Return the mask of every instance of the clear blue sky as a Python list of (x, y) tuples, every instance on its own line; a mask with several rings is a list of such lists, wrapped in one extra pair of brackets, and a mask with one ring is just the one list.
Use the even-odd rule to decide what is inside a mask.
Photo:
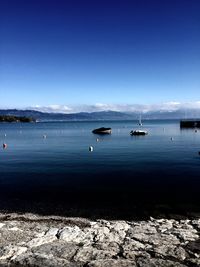
[(140, 103), (145, 104), (172, 101), (191, 101), (200, 100), (200, 0), (194, 0), (99, 0), (0, 0), (0, 107), (19, 107), (56, 104), (63, 105), (105, 103), (119, 103), (123, 104)]

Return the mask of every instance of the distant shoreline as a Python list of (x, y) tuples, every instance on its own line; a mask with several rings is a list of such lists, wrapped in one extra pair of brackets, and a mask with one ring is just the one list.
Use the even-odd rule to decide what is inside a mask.
[(9, 123), (14, 122), (21, 122), (26, 123), (33, 122), (37, 121), (34, 118), (30, 117), (21, 116), (5, 115), (0, 115), (0, 123), (7, 122)]
[(185, 111), (186, 110), (179, 110), (171, 112), (172, 111), (164, 111), (144, 112), (137, 111), (133, 112), (121, 112), (109, 110), (110, 111), (87, 112), (64, 113), (54, 112), (43, 112), (35, 110), (25, 109), (27, 110), (9, 109), (0, 109), (0, 116), (13, 116), (22, 117), (35, 118), (36, 120), (43, 121), (79, 121), (94, 120), (92, 121), (101, 120), (129, 120), (133, 121), (134, 120), (138, 121), (141, 118), (142, 121), (147, 120), (171, 120), (192, 119), (196, 119), (200, 118), (200, 111), (193, 112), (193, 110), (187, 111), (187, 117)]

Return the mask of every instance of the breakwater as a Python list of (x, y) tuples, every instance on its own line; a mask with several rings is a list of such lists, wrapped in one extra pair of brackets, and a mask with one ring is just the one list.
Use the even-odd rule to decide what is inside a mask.
[(180, 127), (183, 128), (196, 128), (194, 127), (200, 128), (200, 120), (181, 120), (180, 123)]

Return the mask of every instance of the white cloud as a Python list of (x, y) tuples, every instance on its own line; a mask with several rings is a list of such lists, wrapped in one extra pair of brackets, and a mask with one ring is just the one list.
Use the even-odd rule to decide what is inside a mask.
[(36, 105), (31, 107), (29, 107), (29, 109), (33, 109), (39, 111), (53, 113), (66, 113), (87, 112), (110, 111), (108, 110), (123, 112), (139, 112), (143, 113), (157, 111), (168, 111), (170, 112), (182, 109), (200, 109), (200, 101), (188, 102), (182, 103), (175, 101), (169, 101), (171, 102), (167, 102), (159, 104), (115, 104), (101, 103), (97, 103), (93, 105), (60, 105), (56, 104), (45, 106)]
[(44, 106), (36, 105), (28, 108), (43, 112), (54, 113), (71, 113), (72, 109), (69, 107), (65, 105), (54, 105)]

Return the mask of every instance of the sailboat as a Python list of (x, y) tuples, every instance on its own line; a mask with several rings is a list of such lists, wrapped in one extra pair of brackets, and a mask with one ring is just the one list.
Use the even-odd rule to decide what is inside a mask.
[[(132, 130), (130, 133), (130, 135), (146, 135), (149, 133), (145, 130), (135, 129), (137, 130)], [(140, 114), (139, 121), (138, 125), (141, 126), (142, 126), (142, 123), (141, 116)]]

